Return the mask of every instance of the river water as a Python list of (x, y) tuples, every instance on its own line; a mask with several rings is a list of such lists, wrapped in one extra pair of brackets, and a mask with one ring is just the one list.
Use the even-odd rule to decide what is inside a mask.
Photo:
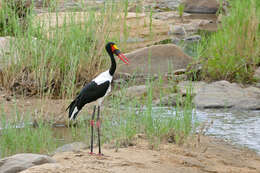
[[(227, 109), (225, 110), (194, 110), (195, 117), (200, 123), (204, 123), (209, 124), (207, 130), (205, 134), (208, 135), (217, 137), (225, 140), (231, 143), (254, 150), (260, 154), (260, 111), (253, 111), (231, 110)], [(166, 113), (168, 117), (169, 116), (174, 116), (175, 109), (167, 109)]]
[(227, 110), (216, 110), (204, 111), (206, 110), (201, 111), (197, 110), (196, 113), (197, 117), (200, 122), (205, 122), (213, 121), (213, 123), (208, 130), (206, 134), (211, 135), (225, 139), (231, 143), (240, 145), (254, 150), (260, 154), (260, 111), (251, 111), (231, 110), (233, 111)]
[[(196, 122), (202, 123), (209, 124), (205, 134), (211, 136), (217, 137), (223, 139), (232, 144), (238, 145), (244, 147), (254, 150), (260, 154), (260, 111), (251, 111), (231, 110), (227, 109), (223, 110), (198, 110), (194, 109), (193, 112)], [(174, 108), (164, 107), (153, 107), (152, 112), (153, 116), (164, 115), (161, 117), (166, 117), (175, 116), (176, 111)], [(63, 140), (68, 141), (65, 139), (69, 137), (67, 128), (62, 128), (61, 132), (67, 132), (62, 134)], [(24, 124), (23, 123), (13, 127), (16, 128), (23, 128)], [(57, 133), (57, 128), (55, 130)]]

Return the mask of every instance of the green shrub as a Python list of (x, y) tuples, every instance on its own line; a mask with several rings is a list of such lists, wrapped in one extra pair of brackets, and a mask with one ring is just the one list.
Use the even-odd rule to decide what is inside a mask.
[(260, 27), (259, 23), (260, 19), (260, 4), (258, 0), (250, 0), (246, 1), (242, 0), (234, 0), (230, 1), (231, 7), (229, 15), (223, 18), (222, 23), (217, 32), (211, 36), (209, 40), (204, 41), (204, 46), (200, 46), (205, 48), (201, 56), (206, 58), (203, 65), (203, 78), (210, 80), (227, 80), (233, 82), (233, 81), (245, 83), (249, 83), (253, 81), (253, 73), (255, 69), (260, 62)]

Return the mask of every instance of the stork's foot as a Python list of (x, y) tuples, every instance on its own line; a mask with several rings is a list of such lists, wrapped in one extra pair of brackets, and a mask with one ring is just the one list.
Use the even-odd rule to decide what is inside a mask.
[(100, 156), (104, 156), (104, 154), (103, 153), (99, 153), (96, 155)]
[(99, 153), (97, 154), (93, 152), (89, 152), (90, 155), (95, 156), (104, 156), (104, 154), (103, 153)]

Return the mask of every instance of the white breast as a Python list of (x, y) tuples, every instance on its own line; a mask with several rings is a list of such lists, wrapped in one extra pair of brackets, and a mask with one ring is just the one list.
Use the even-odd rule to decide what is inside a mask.
[(91, 81), (93, 81), (99, 85), (107, 81), (109, 81), (111, 83), (113, 76), (110, 75), (109, 70), (108, 70), (104, 72), (99, 75), (94, 79)]

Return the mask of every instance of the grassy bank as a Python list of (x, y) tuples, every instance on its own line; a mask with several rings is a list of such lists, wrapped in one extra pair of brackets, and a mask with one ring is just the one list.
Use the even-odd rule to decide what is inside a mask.
[[(119, 44), (120, 37), (125, 35), (116, 33), (120, 31), (120, 27), (116, 28), (125, 18), (119, 14), (123, 13), (120, 7), (121, 3), (117, 3), (110, 1), (102, 6), (98, 11), (84, 7), (84, 12), (52, 13), (49, 15), (43, 13), (40, 17), (28, 12), (26, 18), (22, 20), (17, 14), (13, 13), (8, 18), (6, 14), (13, 12), (8, 6), (4, 6), (1, 10), (1, 22), (2, 26), (0, 30), (1, 36), (12, 36), (15, 38), (10, 38), (11, 47), (3, 57), (4, 65), (2, 71), (4, 78), (0, 81), (0, 85), (12, 90), (19, 94), (32, 95), (36, 93), (41, 96), (49, 96), (59, 98), (72, 97), (80, 86), (86, 82), (91, 80), (91, 78), (109, 66), (109, 60), (104, 50), (104, 46), (107, 41), (114, 41)], [(58, 16), (62, 16), (60, 19)]]
[[(162, 81), (159, 80), (155, 81), (147, 81), (147, 94), (139, 98), (138, 97), (134, 97), (129, 100), (125, 95), (125, 86), (121, 85), (121, 96), (112, 96), (107, 98), (105, 106), (102, 110), (102, 144), (108, 144), (114, 148), (125, 147), (129, 145), (135, 145), (138, 135), (149, 142), (149, 147), (155, 149), (162, 143), (169, 142), (177, 144), (183, 144), (188, 136), (192, 135), (196, 127), (194, 123), (195, 116), (193, 111), (193, 107), (189, 93), (184, 101), (178, 103), (176, 107), (154, 107), (152, 102), (155, 96), (158, 95), (156, 87), (162, 85)], [(62, 129), (56, 129), (52, 127), (51, 123), (46, 123), (46, 121), (38, 120), (38, 127), (33, 127), (31, 123), (33, 121), (32, 116), (35, 112), (21, 113), (16, 109), (14, 108), (15, 119), (1, 119), (1, 127), (3, 128), (0, 132), (0, 153), (2, 153), (2, 157), (18, 153), (26, 152), (41, 153), (50, 153), (56, 149), (60, 145), (76, 141), (83, 141), (88, 145), (90, 142), (90, 126), (89, 124), (90, 116), (83, 111), (78, 118), (77, 126), (63, 129), (61, 133), (57, 133)], [(168, 91), (160, 90), (159, 96), (163, 97), (169, 94)], [(15, 125), (23, 123), (22, 124), (21, 128), (15, 128)], [(0, 115), (2, 117), (6, 116), (3, 111)], [(43, 115), (37, 115), (37, 117), (43, 117)]]
[(230, 8), (227, 16), (223, 17), (222, 23), (220, 25), (218, 31), (214, 34), (208, 39), (203, 41), (202, 45), (203, 49), (200, 56), (204, 62), (203, 67), (203, 75), (204, 79), (211, 80), (227, 80), (232, 82), (237, 81), (235, 82), (249, 83), (253, 81), (253, 73), (257, 66), (260, 62), (260, 23), (259, 25), (260, 17), (260, 4), (258, 0), (250, 0), (246, 1), (240, 0), (231, 0), (230, 3), (231, 8)]

